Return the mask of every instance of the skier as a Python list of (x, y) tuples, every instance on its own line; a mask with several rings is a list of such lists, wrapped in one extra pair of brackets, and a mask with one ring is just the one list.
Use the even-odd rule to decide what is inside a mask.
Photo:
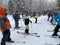
[(37, 16), (35, 14), (34, 19), (35, 17), (35, 23), (37, 23)]
[(7, 9), (6, 8), (1, 6), (0, 9), (0, 31), (1, 31), (3, 36), (1, 40), (1, 45), (6, 45), (6, 42), (15, 42), (11, 40), (10, 35), (10, 30), (11, 26), (9, 21), (7, 17), (7, 12), (6, 14)]
[(37, 23), (37, 17), (35, 13), (34, 12), (35, 23)]
[(55, 22), (54, 19), (54, 15), (53, 11), (49, 11), (48, 16), (47, 22), (48, 20), (49, 22), (50, 16), (51, 18), (50, 22), (53, 26)]
[(52, 36), (58, 36), (57, 32), (59, 31), (60, 25), (60, 12), (59, 14), (57, 9), (54, 15), (56, 16), (54, 18), (57, 23), (56, 27), (54, 29), (54, 34), (53, 32)]
[(32, 23), (29, 18), (29, 16), (26, 12), (26, 16), (24, 18), (24, 22), (26, 27), (25, 32), (27, 34), (29, 34), (29, 22), (31, 22)]
[(17, 25), (19, 25), (19, 22), (18, 22), (20, 18), (18, 11), (16, 11), (14, 15), (13, 13), (13, 17), (15, 21), (15, 29), (21, 28)]
[(49, 20), (52, 15), (50, 10), (48, 13), (48, 17), (47, 21), (49, 21)]

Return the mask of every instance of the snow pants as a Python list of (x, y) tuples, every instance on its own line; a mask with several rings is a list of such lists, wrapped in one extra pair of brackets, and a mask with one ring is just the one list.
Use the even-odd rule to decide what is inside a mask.
[(26, 33), (28, 34), (29, 32), (29, 19), (25, 19), (25, 23), (24, 21), (26, 27), (25, 32)]
[(57, 33), (59, 30), (60, 26), (58, 25), (57, 24), (54, 30), (54, 33), (52, 34), (57, 35)]
[(10, 30), (5, 30), (7, 31), (2, 32), (3, 37), (1, 41), (1, 45), (5, 45), (6, 43), (6, 41), (11, 41), (10, 34)]

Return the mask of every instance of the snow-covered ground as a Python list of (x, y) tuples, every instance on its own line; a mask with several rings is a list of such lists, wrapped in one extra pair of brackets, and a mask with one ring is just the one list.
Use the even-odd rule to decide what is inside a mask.
[[(17, 31), (25, 32), (23, 31), (25, 30), (18, 29), (20, 30), (16, 29), (14, 30), (13, 28), (15, 25), (14, 21), (12, 17), (12, 16), (9, 15), (8, 17), (10, 21), (12, 27), (11, 30), (11, 37), (13, 41), (14, 39), (15, 43), (6, 43), (6, 45), (56, 45), (60, 43), (60, 39), (58, 38), (51, 38), (48, 36), (43, 36), (46, 35), (52, 35), (53, 32), (47, 32), (47, 30), (53, 30), (55, 26), (54, 25), (50, 25), (52, 24), (48, 22), (50, 21), (47, 21), (47, 16), (42, 16), (38, 18), (38, 23), (36, 23), (38, 24), (34, 23), (35, 19), (34, 18), (30, 18), (30, 21), (31, 19), (32, 23), (29, 24), (30, 30), (29, 31), (33, 33), (34, 32), (39, 33), (37, 34), (41, 36), (40, 37), (30, 36), (23, 37), (26, 35), (18, 34), (17, 35)], [(23, 23), (22, 19), (20, 19), (19, 24), (20, 27), (25, 27), (24, 22)], [(0, 41), (2, 37), (1, 31), (0, 34)], [(60, 34), (59, 32), (58, 34)], [(26, 43), (23, 43), (24, 42)]]

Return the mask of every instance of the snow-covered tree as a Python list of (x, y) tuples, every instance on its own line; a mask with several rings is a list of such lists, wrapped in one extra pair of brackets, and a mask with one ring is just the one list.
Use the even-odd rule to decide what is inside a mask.
[(9, 0), (8, 5), (9, 14), (13, 14), (13, 7), (14, 9), (12, 1), (10, 0)]

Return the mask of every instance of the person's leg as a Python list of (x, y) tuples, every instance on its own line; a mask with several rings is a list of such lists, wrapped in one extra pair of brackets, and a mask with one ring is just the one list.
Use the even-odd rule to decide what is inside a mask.
[(7, 30), (7, 36), (8, 34), (7, 41), (11, 41), (10, 34), (10, 30)]
[(25, 33), (28, 34), (29, 34), (29, 25), (26, 25)]
[(47, 21), (49, 21), (50, 17), (49, 15)]
[(36, 17), (35, 23), (37, 23), (37, 19)]
[(7, 35), (7, 31), (3, 31), (5, 32), (2, 32), (3, 37), (1, 41), (1, 45), (6, 45)]
[(10, 30), (7, 30), (7, 38), (6, 42), (15, 42), (11, 40), (10, 35)]
[(19, 20), (17, 20), (17, 26), (19, 29)]
[(19, 26), (18, 20), (15, 20), (15, 28), (19, 28), (19, 27), (18, 24)]
[(54, 30), (54, 34), (53, 32), (52, 36), (58, 36), (57, 33), (59, 30), (59, 28), (60, 26), (57, 25)]

